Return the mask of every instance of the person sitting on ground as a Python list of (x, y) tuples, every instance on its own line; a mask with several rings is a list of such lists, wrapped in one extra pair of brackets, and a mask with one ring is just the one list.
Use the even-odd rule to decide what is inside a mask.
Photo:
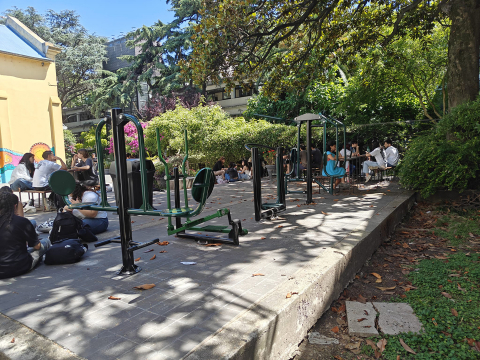
[(9, 182), (10, 188), (14, 191), (18, 191), (33, 190), (32, 182), (35, 170), (34, 161), (34, 154), (30, 153), (25, 153), (18, 164), (13, 171)]
[(39, 262), (47, 250), (51, 245), (49, 239), (39, 240), (35, 228), (29, 220), (15, 214), (18, 201), (18, 197), (10, 191), (0, 191), (0, 247), (2, 250), (0, 253), (0, 279), (15, 277), (26, 273), (35, 267)]
[(230, 162), (229, 167), (226, 171), (225, 175), (229, 177), (228, 178), (227, 180), (230, 182), (234, 182), (239, 180), (239, 176), (237, 170), (237, 165), (234, 163), (236, 162)]
[(79, 182), (87, 186), (95, 186), (98, 182), (98, 177), (94, 171), (94, 164), (92, 158), (89, 157), (89, 152), (85, 149), (79, 149), (77, 153), (74, 156), (75, 159), (76, 157), (79, 161), (76, 166), (73, 166), (72, 169), (79, 172), (78, 176)]
[(380, 146), (379, 142), (377, 141), (372, 144), (374, 145), (372, 146), (374, 150), (366, 153), (367, 156), (371, 156), (375, 157), (376, 161), (374, 161), (366, 160), (363, 164), (363, 172), (365, 175), (365, 182), (368, 182), (371, 178), (371, 176), (369, 172), (369, 167), (375, 167), (384, 168), (386, 164), (384, 159), (385, 159), (384, 151)]
[[(35, 190), (44, 191), (51, 191), (51, 188), (49, 186), (49, 179), (51, 175), (56, 171), (61, 170), (67, 170), (67, 166), (62, 159), (54, 155), (52, 151), (46, 151), (42, 154), (43, 160), (38, 163), (37, 169), (34, 174), (33, 179), (32, 185)], [(55, 207), (55, 195), (52, 191), (49, 197), (49, 207)], [(57, 160), (60, 161), (61, 165), (56, 163)]]
[(340, 184), (344, 182), (344, 177), (346, 172), (343, 167), (334, 167), (338, 159), (336, 155), (336, 141), (330, 141), (327, 146), (328, 149), (330, 149), (327, 153), (327, 164), (323, 167), (325, 167), (322, 171), (322, 176), (338, 176), (335, 181), (333, 185), (334, 188)]
[[(70, 211), (77, 217), (81, 219), (84, 225), (88, 225), (94, 235), (104, 232), (108, 229), (108, 219), (106, 211), (75, 209), (71, 209), (67, 206), (63, 207), (66, 211)], [(100, 196), (95, 192), (90, 190), (82, 184), (76, 184), (75, 188), (72, 194), (70, 195), (72, 204), (81, 203), (95, 204), (99, 205), (101, 201)]]
[(393, 146), (392, 145), (392, 140), (389, 138), (387, 138), (384, 143), (385, 152), (386, 166), (389, 167), (396, 167), (398, 163), (399, 157), (398, 149)]
[(311, 147), (312, 164), (312, 168), (319, 168), (319, 170), (322, 166), (322, 155), (320, 150), (313, 145)]
[(241, 161), (241, 170), (238, 171), (238, 176), (240, 180), (247, 180), (251, 179), (252, 170), (251, 168), (251, 164), (246, 161), (248, 160), (244, 159), (242, 160)]
[(212, 170), (215, 176), (221, 176), (223, 180), (225, 177), (225, 171), (224, 169), (225, 157), (221, 156), (219, 159), (214, 165)]

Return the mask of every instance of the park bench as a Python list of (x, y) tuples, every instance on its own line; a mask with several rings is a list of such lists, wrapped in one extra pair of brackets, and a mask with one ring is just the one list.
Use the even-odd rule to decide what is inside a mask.
[(20, 202), (22, 202), (22, 198), (20, 194), (25, 193), (29, 196), (28, 197), (29, 200), (35, 197), (35, 194), (38, 194), (38, 205), (35, 205), (35, 207), (40, 209), (43, 208), (43, 211), (50, 211), (50, 207), (48, 204), (46, 195), (52, 192), (51, 191), (51, 190), (19, 190), (15, 192), (18, 192)]

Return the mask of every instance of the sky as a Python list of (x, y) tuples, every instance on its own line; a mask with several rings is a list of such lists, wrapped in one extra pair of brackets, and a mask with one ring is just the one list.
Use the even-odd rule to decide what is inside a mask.
[(43, 14), (49, 9), (59, 12), (63, 10), (75, 10), (80, 16), (80, 22), (89, 32), (100, 36), (104, 36), (111, 40), (122, 36), (122, 32), (125, 34), (133, 29), (145, 25), (149, 26), (160, 20), (165, 23), (172, 21), (174, 17), (174, 13), (170, 10), (170, 4), (167, 5), (165, 0), (150, 0), (132, 1), (120, 0), (114, 1), (96, 0), (42, 0), (0, 0), (0, 15), (3, 15), (4, 11), (15, 6), (21, 9), (25, 9), (30, 6), (34, 7), (38, 13)]

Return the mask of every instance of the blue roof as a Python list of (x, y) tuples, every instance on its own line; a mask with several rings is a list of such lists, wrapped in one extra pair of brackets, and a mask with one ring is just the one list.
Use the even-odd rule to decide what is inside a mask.
[(33, 58), (50, 61), (52, 60), (46, 57), (26, 41), (14, 31), (6, 25), (0, 25), (0, 52), (10, 53), (11, 54)]

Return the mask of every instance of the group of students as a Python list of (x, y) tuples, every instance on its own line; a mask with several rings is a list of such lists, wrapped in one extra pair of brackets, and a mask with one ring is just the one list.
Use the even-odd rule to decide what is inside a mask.
[(240, 181), (252, 179), (253, 175), (252, 166), (250, 161), (243, 159), (238, 162), (240, 165), (234, 162), (230, 162), (229, 167), (225, 169), (225, 157), (221, 156), (215, 164), (212, 170), (219, 184), (223, 183)]

